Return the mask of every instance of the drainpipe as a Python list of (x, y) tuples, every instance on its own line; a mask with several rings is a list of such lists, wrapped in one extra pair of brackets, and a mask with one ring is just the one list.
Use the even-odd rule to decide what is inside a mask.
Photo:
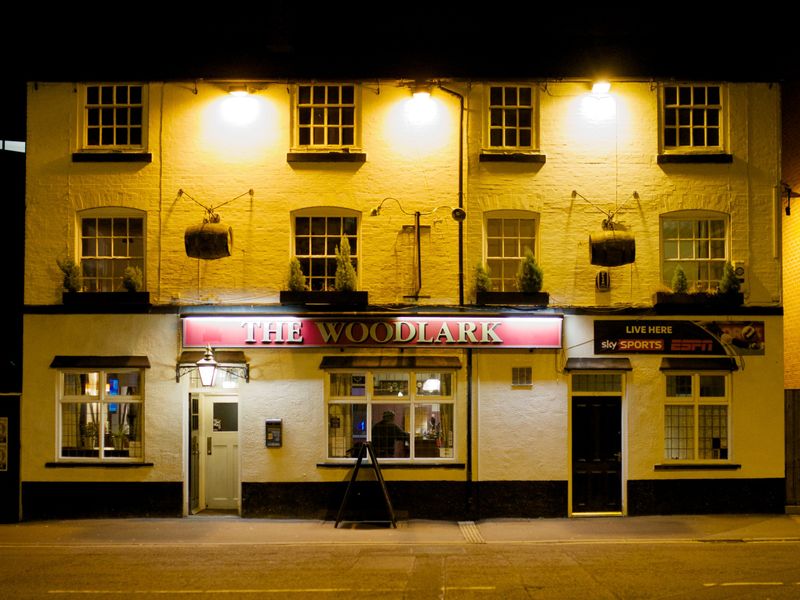
[[(466, 437), (466, 515), (467, 519), (475, 519), (475, 504), (473, 481), (473, 462), (472, 458), (473, 450), (472, 403), (473, 405), (472, 390), (473, 379), (472, 372), (472, 349), (466, 349), (466, 376), (467, 380), (466, 395), (467, 426)], [(459, 135), (458, 158), (458, 207), (464, 210), (464, 125), (465, 103), (463, 94), (438, 84), (440, 89), (458, 98), (459, 102)], [(464, 307), (464, 224), (461, 220), (458, 224), (458, 257), (459, 307)]]
[[(464, 182), (464, 169), (463, 165), (464, 153), (464, 96), (460, 93), (445, 87), (439, 84), (439, 88), (459, 99), (459, 140), (458, 163), (458, 207), (463, 210), (464, 206), (463, 192)], [(458, 272), (459, 284), (459, 306), (464, 306), (464, 292), (463, 243), (464, 239), (463, 222), (458, 222), (458, 252), (459, 268)]]

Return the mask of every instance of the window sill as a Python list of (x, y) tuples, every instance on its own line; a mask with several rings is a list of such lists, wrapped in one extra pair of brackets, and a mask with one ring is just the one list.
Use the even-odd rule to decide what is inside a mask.
[(152, 163), (152, 154), (148, 152), (129, 152), (109, 151), (107, 152), (76, 152), (72, 154), (72, 162), (120, 163)]
[(287, 163), (337, 163), (341, 162), (348, 163), (362, 163), (366, 162), (366, 153), (361, 152), (339, 151), (324, 151), (320, 152), (291, 152), (287, 153)]
[(734, 463), (722, 462), (720, 463), (664, 463), (654, 465), (654, 471), (678, 471), (683, 470), (687, 471), (708, 470), (740, 470), (742, 465)]
[(657, 164), (728, 164), (733, 162), (733, 155), (725, 153), (717, 153), (699, 154), (659, 154), (657, 157)]
[[(379, 463), (381, 470), (392, 469), (428, 469), (432, 468), (445, 469), (465, 469), (465, 463), (450, 462), (446, 463), (440, 462), (432, 462), (428, 463), (422, 462), (401, 462), (397, 463), (393, 462), (388, 463), (384, 462)], [(355, 466), (356, 458), (348, 462), (334, 462), (317, 463), (317, 468), (337, 468), (350, 469)], [(362, 461), (362, 468), (370, 468), (372, 464), (367, 461)]]
[(153, 467), (155, 463), (149, 462), (121, 462), (103, 461), (88, 461), (84, 462), (49, 462), (45, 463), (45, 468), (130, 468)]
[(546, 155), (542, 154), (534, 154), (518, 152), (510, 153), (502, 153), (482, 152), (479, 157), (479, 162), (495, 162), (518, 163), (525, 163), (544, 164), (546, 161)]

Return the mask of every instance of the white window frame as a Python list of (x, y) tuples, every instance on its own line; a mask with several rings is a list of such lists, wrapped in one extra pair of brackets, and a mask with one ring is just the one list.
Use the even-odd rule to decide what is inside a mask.
[[(144, 462), (145, 414), (144, 390), (145, 384), (145, 368), (87, 368), (62, 369), (58, 371), (58, 393), (56, 411), (56, 454), (58, 462)], [(99, 413), (92, 416), (98, 420), (95, 426), (97, 447), (86, 448), (87, 455), (65, 455), (64, 422), (64, 406), (75, 404), (99, 404)], [(105, 431), (108, 412), (111, 406), (121, 404), (135, 404), (139, 406), (138, 420), (139, 430), (134, 437), (139, 439), (130, 439), (130, 431), (124, 434)], [(97, 395), (67, 394), (66, 375), (97, 374)], [(107, 375), (124, 373), (138, 373), (139, 389), (129, 393), (112, 394), (106, 389)], [(112, 438), (120, 436), (123, 447), (119, 450), (112, 445), (108, 446), (106, 441), (108, 436)], [(128, 456), (113, 455), (120, 450), (128, 452)], [(76, 444), (75, 451), (81, 451)], [(96, 449), (97, 455), (91, 455)], [(75, 443), (79, 442), (76, 435)]]
[[(134, 209), (115, 207), (100, 208), (83, 210), (77, 213), (77, 235), (78, 263), (81, 267), (81, 273), (84, 280), (84, 291), (87, 291), (84, 260), (108, 261), (112, 271), (111, 279), (116, 281), (113, 291), (122, 291), (122, 268), (115, 267), (117, 263), (140, 266), (143, 276), (143, 290), (146, 282), (147, 236), (147, 212)], [(124, 243), (129, 247), (133, 238), (129, 235), (115, 235), (112, 222), (112, 234), (110, 238), (106, 236), (84, 236), (84, 219), (142, 219), (142, 256), (115, 256), (115, 242)], [(109, 239), (112, 255), (98, 255), (99, 244), (96, 245), (95, 254), (87, 253), (87, 244), (91, 245), (90, 240), (98, 240), (99, 238)], [(115, 268), (120, 271), (119, 276), (112, 276)], [(97, 279), (95, 276), (88, 279)]]
[[(299, 260), (305, 276), (307, 285), (310, 290), (332, 290), (335, 280), (335, 247), (339, 246), (341, 235), (327, 234), (328, 224), (328, 219), (338, 219), (351, 218), (356, 220), (356, 230), (354, 234), (348, 233), (346, 237), (356, 239), (356, 245), (350, 243), (351, 249), (351, 258), (354, 262), (357, 279), (360, 279), (361, 264), (360, 255), (362, 243), (361, 228), (361, 212), (350, 209), (331, 207), (318, 207), (298, 210), (291, 213), (291, 255)], [(298, 235), (305, 239), (306, 233), (298, 234), (297, 218), (324, 218), (326, 222), (326, 234), (313, 235), (313, 230), (309, 230), (308, 238), (309, 254), (303, 253), (298, 240)], [(309, 266), (314, 261), (327, 261), (326, 275), (322, 276), (310, 272)], [(325, 254), (315, 254), (312, 241), (313, 237), (325, 237)], [(321, 278), (328, 283), (320, 288), (316, 284), (316, 280)]]
[[(728, 214), (719, 212), (707, 211), (674, 211), (674, 212), (660, 214), (659, 228), (661, 267), (660, 265), (662, 283), (670, 288), (674, 267), (667, 269), (669, 263), (695, 265), (692, 269), (683, 268), (691, 290), (711, 292), (717, 289), (725, 263), (730, 261), (730, 219)], [(692, 224), (692, 231), (690, 236), (684, 237), (670, 238), (670, 240), (677, 240), (678, 258), (667, 257), (665, 231), (664, 233), (665, 221), (688, 222)], [(722, 221), (724, 229), (724, 237), (712, 236), (710, 221)], [(698, 224), (704, 221), (709, 222), (708, 230), (708, 237), (701, 237), (696, 235)], [(692, 257), (682, 257), (681, 242), (692, 244)], [(697, 257), (699, 244), (708, 243), (708, 257)], [(720, 241), (724, 250), (724, 254), (722, 258), (711, 256), (714, 246), (718, 251)], [(708, 272), (708, 277), (702, 279), (696, 275), (704, 263)], [(718, 269), (717, 277), (713, 277), (712, 269)]]
[[(449, 461), (455, 461), (458, 454), (457, 395), (457, 371), (453, 369), (432, 368), (402, 369), (393, 369), (368, 370), (362, 369), (331, 369), (325, 371), (325, 453), (327, 461), (352, 460), (346, 456), (331, 455), (330, 429), (331, 405), (348, 405), (362, 404), (366, 406), (364, 441), (372, 441), (372, 424), (380, 420), (373, 412), (375, 406), (383, 404), (407, 404), (410, 418), (407, 429), (403, 423), (397, 423), (409, 436), (409, 457), (381, 458), (381, 462), (419, 463)], [(447, 405), (451, 407), (452, 431), (441, 428), (435, 435), (441, 436), (443, 452), (438, 456), (416, 456), (416, 431), (423, 431), (423, 424), (415, 422), (417, 415), (416, 407), (431, 404)], [(402, 374), (408, 377), (408, 394), (403, 397), (398, 397), (374, 394), (374, 385), (375, 375)], [(425, 395), (418, 392), (417, 388), (422, 382), (417, 380), (417, 375), (426, 373), (445, 374), (450, 375), (450, 395)], [(364, 377), (364, 395), (338, 396), (333, 394), (331, 387), (331, 375), (351, 375)], [(350, 448), (343, 448), (345, 453)]]
[[(539, 151), (539, 93), (538, 86), (532, 85), (509, 83), (490, 83), (485, 86), (484, 101), (485, 105), (483, 134), (484, 138), (483, 153), (535, 153)], [(523, 109), (527, 106), (519, 104), (519, 89), (529, 90), (531, 95), (531, 104), (530, 145), (520, 145), (519, 140), (520, 131), (528, 128), (519, 125), (519, 112), (515, 113), (516, 123), (512, 125), (507, 124), (505, 110), (517, 110)], [(503, 98), (501, 104), (492, 104), (492, 88), (503, 88)], [(506, 90), (516, 88), (517, 96), (517, 104), (506, 104)], [(503, 143), (498, 145), (492, 145), (492, 133), (494, 129), (502, 132)], [(505, 131), (516, 130), (517, 144), (506, 144), (506, 138)], [(502, 123), (493, 125), (492, 116), (493, 110), (501, 111)]]
[[(78, 87), (79, 106), (78, 129), (78, 148), (82, 151), (97, 152), (126, 151), (133, 152), (146, 150), (148, 146), (148, 106), (149, 90), (148, 85), (137, 82), (120, 82), (110, 83), (98, 82), (84, 84)], [(90, 89), (97, 87), (111, 87), (116, 97), (118, 88), (127, 87), (130, 91), (131, 87), (141, 87), (141, 103), (123, 102), (117, 103), (116, 98), (112, 99), (112, 103), (104, 103), (100, 97), (100, 103), (89, 103)], [(114, 143), (91, 143), (89, 131), (95, 127), (95, 122), (88, 112), (94, 109), (100, 109), (102, 119), (106, 118), (102, 113), (102, 109), (113, 111), (107, 115), (111, 121), (115, 139)], [(123, 129), (130, 131), (130, 125), (117, 124), (118, 111), (123, 112), (130, 118), (130, 110), (141, 110), (141, 138), (140, 143), (130, 143), (130, 137), (126, 143), (116, 143), (116, 132)], [(102, 142), (102, 132), (100, 140)]]
[[(506, 237), (505, 221), (533, 220), (533, 242), (531, 250), (538, 261), (539, 229), (540, 216), (538, 212), (519, 210), (496, 210), (484, 212), (484, 262), (489, 270), (494, 291), (517, 291), (515, 277), (520, 264), (524, 258), (527, 245), (523, 244), (520, 235)], [(490, 235), (490, 225), (489, 220), (502, 220), (501, 227), (501, 236)], [(498, 274), (496, 264), (497, 260), (505, 260), (510, 269), (512, 260), (515, 264), (513, 272), (508, 273), (504, 270)], [(508, 246), (513, 245), (512, 239), (517, 239), (516, 247), (517, 255), (506, 254), (507, 250), (513, 250), (505, 244), (509, 241)], [(502, 256), (490, 255), (490, 251), (499, 243)]]
[[(295, 84), (292, 89), (292, 150), (304, 152), (329, 151), (358, 151), (361, 147), (361, 87), (358, 83), (346, 82), (311, 82)], [(306, 126), (305, 119), (301, 117), (300, 110), (311, 109), (311, 123), (315, 126), (323, 128), (325, 139), (323, 143), (315, 143), (313, 128), (308, 139), (304, 139), (304, 135), (301, 130)], [(352, 143), (346, 143), (342, 141), (343, 135), (342, 118), (346, 109), (353, 109), (353, 136)], [(328, 122), (334, 114), (339, 114), (338, 128), (339, 132), (339, 141), (332, 143), (329, 139), (329, 132), (338, 126)], [(351, 86), (353, 90), (353, 103), (343, 103), (342, 98), (342, 86)], [(330, 86), (339, 86), (339, 102), (331, 102), (327, 100)], [(326, 99), (322, 102), (316, 102), (314, 98), (315, 89), (325, 88)], [(310, 87), (311, 102), (307, 104), (302, 97), (304, 87)]]
[[(731, 373), (726, 371), (669, 371), (664, 373), (663, 384), (664, 407), (662, 413), (663, 422), (662, 433), (662, 449), (664, 461), (670, 463), (681, 463), (730, 462), (732, 456), (731, 433)], [(701, 457), (700, 416), (700, 407), (721, 407), (726, 407), (725, 440), (724, 457), (720, 446), (720, 457)], [(686, 457), (669, 456), (667, 428), (667, 407), (675, 407), (692, 408), (692, 456)], [(725, 392), (723, 396), (700, 396), (700, 381), (702, 377), (720, 377), (724, 380)], [(668, 396), (668, 377), (691, 377), (692, 392), (690, 396)], [(681, 451), (677, 448), (674, 452)]]
[[(662, 83), (659, 87), (659, 137), (660, 153), (665, 154), (716, 154), (725, 152), (727, 147), (728, 123), (728, 87), (724, 84), (712, 82), (682, 82), (680, 83)], [(667, 145), (668, 139), (666, 133), (667, 128), (672, 126), (667, 114), (672, 110), (688, 110), (688, 123), (682, 127), (689, 127), (690, 143), (685, 145), (677, 144), (680, 138), (680, 131), (676, 130), (676, 145)], [(703, 144), (695, 146), (693, 128), (705, 132), (716, 127), (718, 131), (718, 143), (714, 145)], [(706, 102), (694, 104), (695, 89), (705, 88), (706, 95), (709, 87), (717, 87), (719, 91), (719, 104)], [(708, 124), (708, 110), (717, 110), (718, 122), (716, 126)], [(680, 98), (680, 88), (691, 89), (689, 102), (684, 104)], [(677, 88), (676, 93), (678, 97), (675, 104), (668, 103), (668, 88)], [(702, 125), (695, 122), (699, 114), (691, 111), (704, 111), (702, 115), (704, 120)], [(680, 125), (680, 116), (679, 121), (676, 127)]]

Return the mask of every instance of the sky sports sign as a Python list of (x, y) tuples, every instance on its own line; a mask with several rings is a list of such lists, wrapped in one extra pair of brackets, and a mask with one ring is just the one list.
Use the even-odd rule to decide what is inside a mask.
[(297, 347), (439, 347), (486, 348), (561, 348), (562, 317), (475, 317), (467, 315), (456, 317), (335, 318), (259, 317), (187, 317), (183, 319), (183, 347), (189, 347)]
[(595, 320), (594, 325), (594, 354), (651, 354), (706, 355), (763, 355), (765, 348), (764, 321), (741, 321), (731, 322), (663, 320)]

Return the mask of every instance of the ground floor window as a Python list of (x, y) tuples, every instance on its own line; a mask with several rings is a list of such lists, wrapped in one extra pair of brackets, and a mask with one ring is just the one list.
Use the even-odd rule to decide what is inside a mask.
[(96, 460), (143, 459), (143, 398), (142, 394), (143, 372), (138, 369), (116, 369), (112, 370), (95, 370), (65, 371), (61, 373), (61, 388), (59, 398), (59, 411), (58, 444), (61, 459), (91, 458)]
[(665, 458), (669, 460), (727, 460), (729, 456), (729, 419), (727, 386), (727, 376), (722, 374), (687, 373), (666, 375), (666, 395), (664, 440)]
[(452, 372), (381, 371), (333, 372), (328, 374), (328, 458), (344, 458), (356, 455), (354, 449), (362, 442), (371, 441), (377, 457), (411, 460), (454, 457), (454, 377)]

